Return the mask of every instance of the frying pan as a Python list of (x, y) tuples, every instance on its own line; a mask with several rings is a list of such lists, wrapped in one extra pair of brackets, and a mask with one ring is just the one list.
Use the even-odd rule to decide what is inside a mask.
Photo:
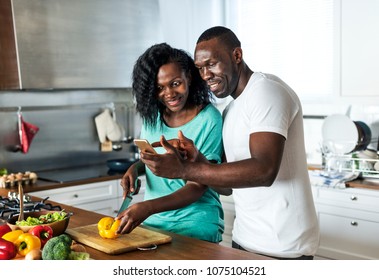
[(121, 172), (125, 172), (132, 164), (136, 162), (136, 161), (131, 160), (127, 159), (110, 159), (112, 160), (107, 160), (107, 162), (106, 163), (109, 169), (112, 170)]

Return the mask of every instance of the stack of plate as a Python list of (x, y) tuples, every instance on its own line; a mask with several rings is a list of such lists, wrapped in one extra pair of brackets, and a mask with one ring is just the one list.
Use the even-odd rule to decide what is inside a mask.
[(323, 142), (322, 144), (324, 152), (331, 153), (339, 155), (348, 154), (353, 152), (365, 150), (371, 141), (371, 131), (369, 127), (363, 122), (359, 121), (353, 121), (348, 117), (344, 115), (340, 114), (334, 114), (336, 115), (331, 115), (325, 118), (322, 128), (322, 136)]

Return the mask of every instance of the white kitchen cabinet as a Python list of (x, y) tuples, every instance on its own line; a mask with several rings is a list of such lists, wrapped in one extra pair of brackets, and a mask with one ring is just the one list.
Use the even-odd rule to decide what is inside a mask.
[(224, 212), (224, 221), (225, 227), (224, 229), (223, 240), (220, 244), (228, 247), (232, 247), (232, 231), (234, 222), (235, 214), (234, 202), (233, 197), (232, 195), (228, 196), (226, 196), (220, 195), (220, 198)]
[(340, 36), (341, 44), (341, 96), (354, 96), (358, 97), (369, 96), (379, 96), (379, 85), (377, 81), (377, 73), (379, 70), (379, 66), (378, 62), (379, 58), (379, 38), (377, 35), (377, 28), (379, 25), (379, 1), (371, 0), (363, 0), (359, 1), (353, 0), (336, 0), (340, 8), (340, 15), (341, 19), (336, 18), (337, 24), (341, 24), (340, 28), (341, 30)]
[(379, 192), (375, 190), (361, 189), (355, 188), (339, 189), (319, 187), (312, 187), (314, 199), (320, 227), (320, 245), (316, 255), (321, 258), (326, 259), (379, 259)]

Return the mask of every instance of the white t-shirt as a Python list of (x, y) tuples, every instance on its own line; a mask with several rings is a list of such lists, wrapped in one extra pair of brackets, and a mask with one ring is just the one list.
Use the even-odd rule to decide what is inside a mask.
[(250, 158), (249, 141), (250, 134), (257, 132), (273, 132), (283, 135), (286, 139), (283, 156), (279, 172), (273, 185), (269, 187), (253, 187), (234, 189), (233, 196), (235, 203), (236, 216), (233, 231), (233, 240), (247, 250), (278, 257), (293, 258), (303, 255), (314, 255), (318, 247), (319, 241), (319, 228), (313, 200), (307, 166), (304, 142), (302, 111), (300, 102), (294, 91), (280, 79), (274, 75), (259, 73), (253, 73), (246, 87), (239, 97), (231, 102), (224, 111), (223, 139), (227, 161), (232, 162)]

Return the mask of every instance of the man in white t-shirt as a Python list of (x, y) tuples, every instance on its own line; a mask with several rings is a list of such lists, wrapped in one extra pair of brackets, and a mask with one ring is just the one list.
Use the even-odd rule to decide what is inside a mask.
[[(151, 155), (142, 153), (142, 159), (156, 175), (171, 178), (179, 178), (190, 180), (221, 189), (232, 188), (236, 214), (233, 230), (233, 247), (281, 259), (313, 259), (319, 244), (319, 228), (308, 175), (304, 142), (303, 119), (301, 104), (295, 92), (286, 84), (276, 76), (252, 71), (244, 61), (240, 42), (232, 31), (224, 27), (214, 27), (205, 31), (198, 39), (195, 51), (195, 63), (199, 70), (202, 78), (207, 81), (209, 88), (216, 97), (221, 98), (229, 96), (234, 97), (224, 111), (223, 137), (226, 162), (221, 164), (210, 163), (201, 155), (191, 141), (179, 132), (179, 140), (170, 140), (171, 145), (162, 137), (161, 144), (168, 152), (163, 155)], [(183, 151), (187, 153), (184, 160)], [(175, 150), (174, 146), (182, 151)]]

